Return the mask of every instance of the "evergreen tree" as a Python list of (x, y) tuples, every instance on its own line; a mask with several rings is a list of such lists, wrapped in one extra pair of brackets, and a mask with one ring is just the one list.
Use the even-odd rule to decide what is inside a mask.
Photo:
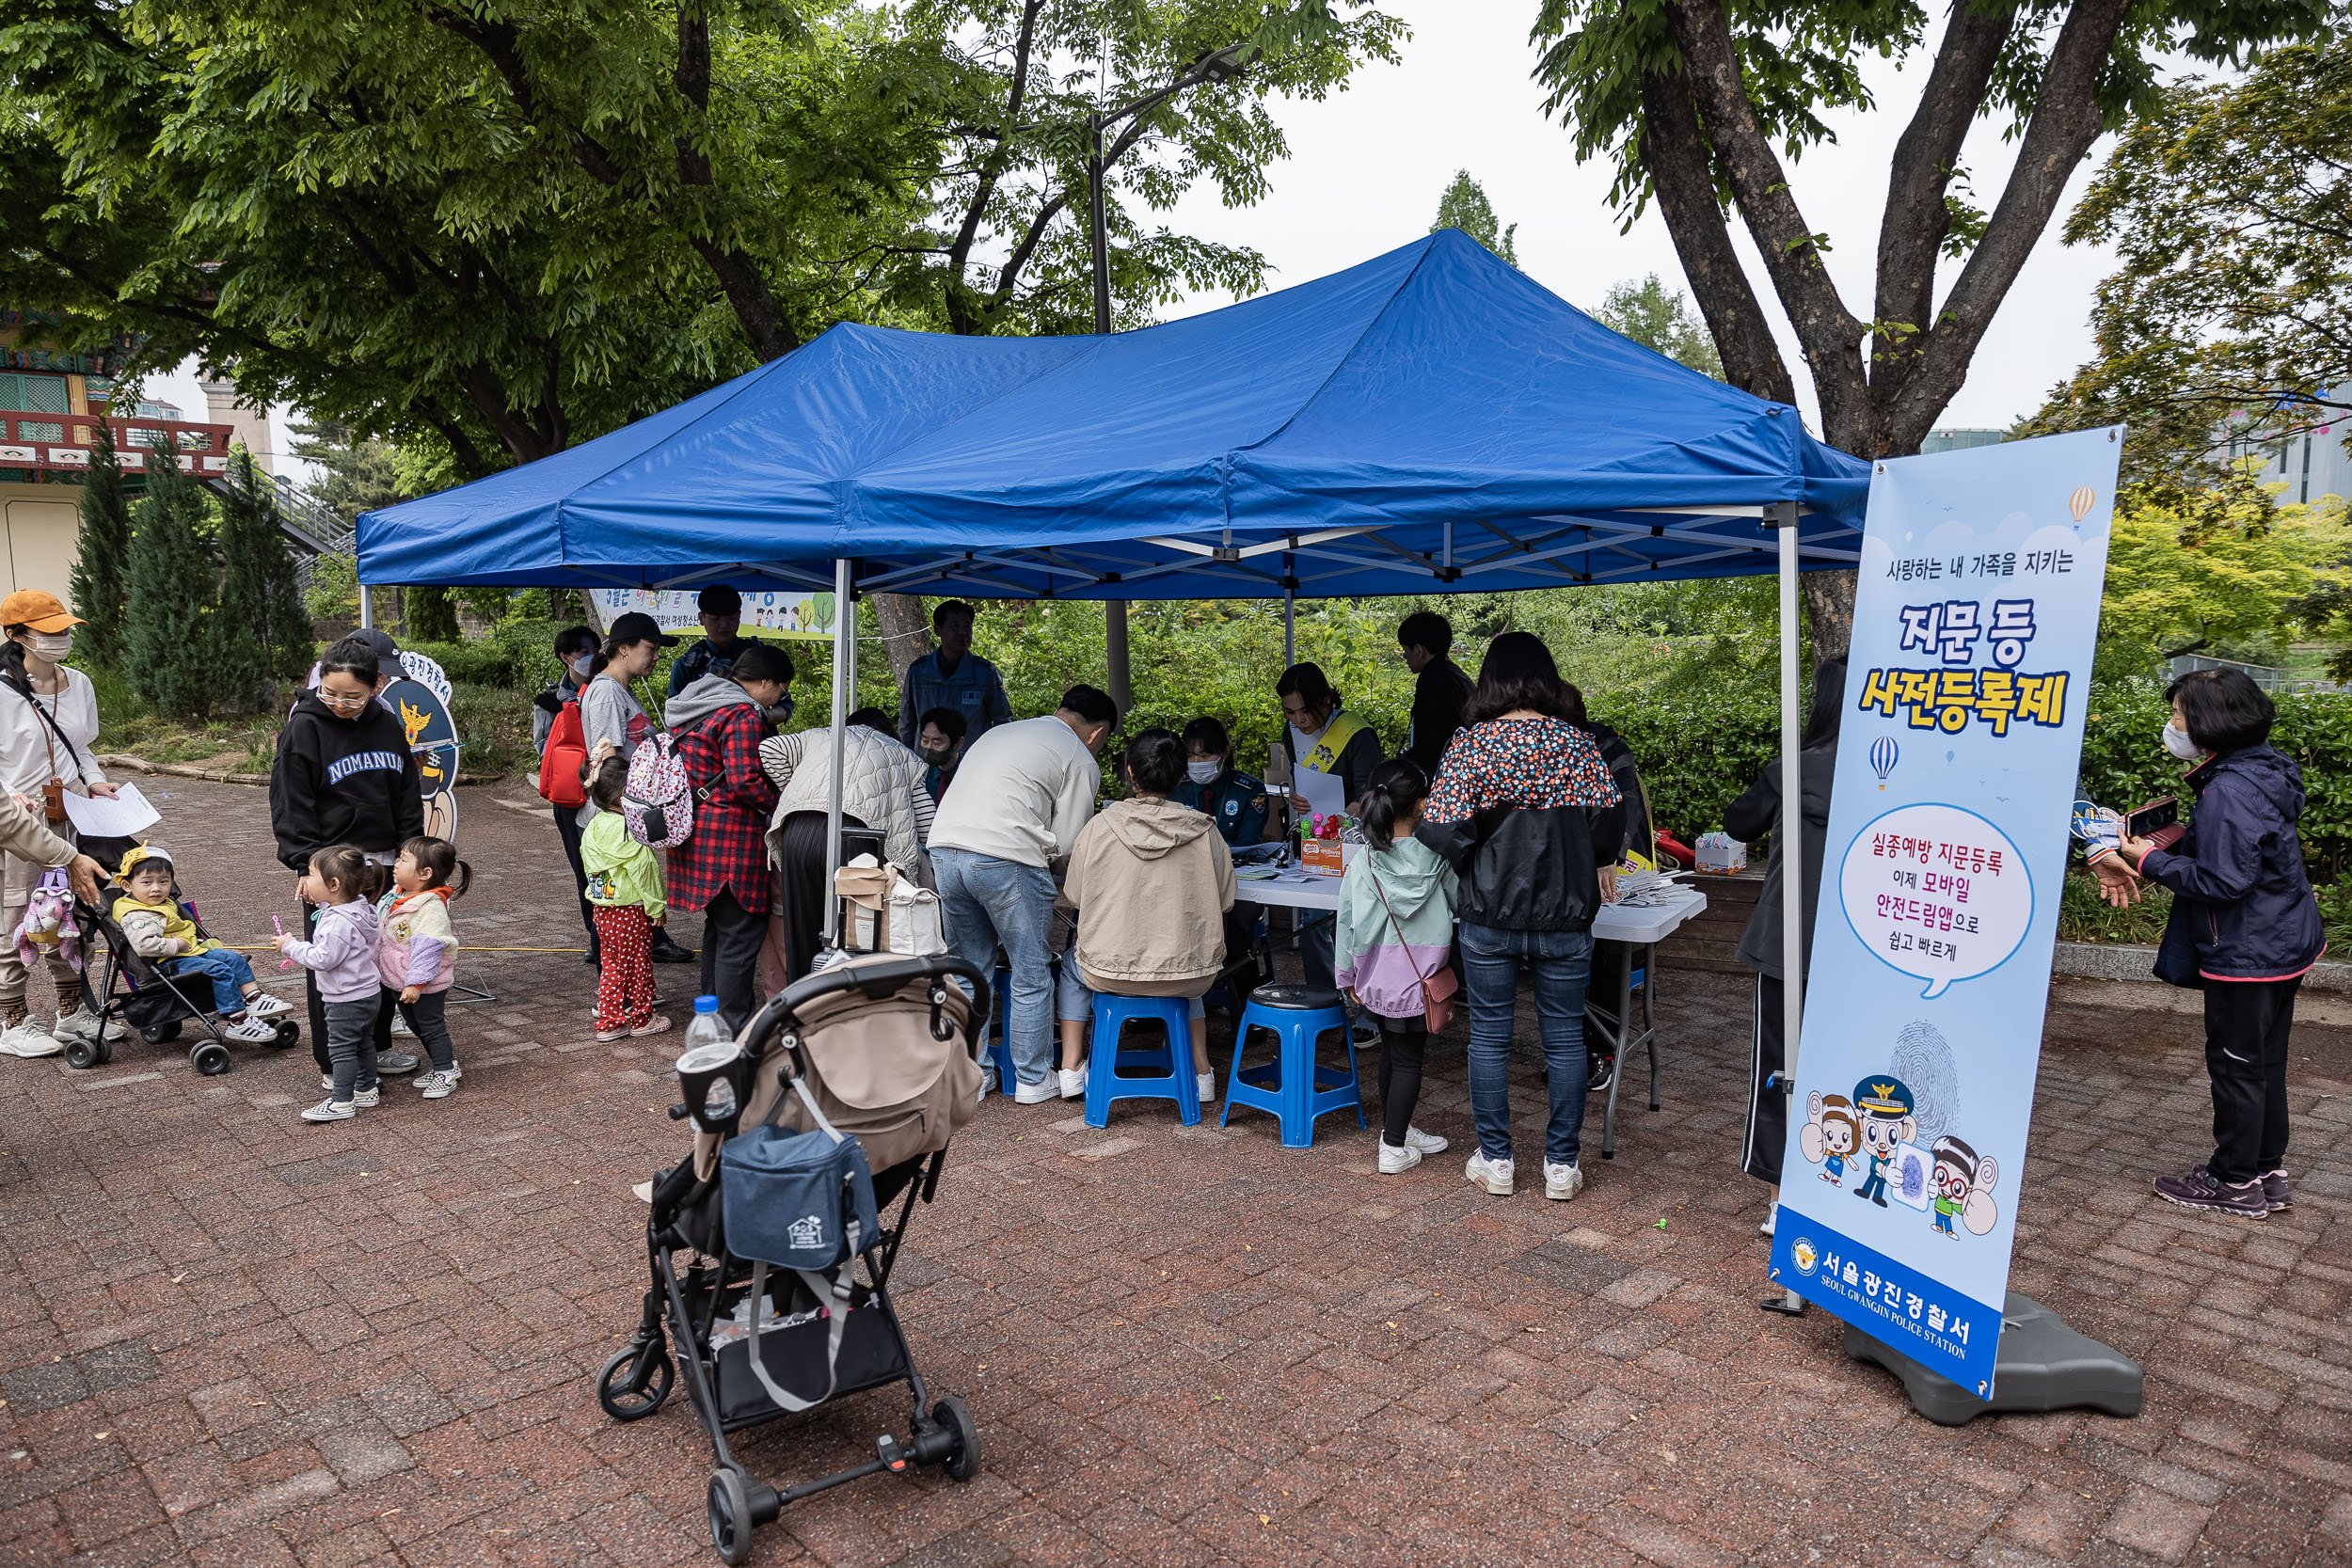
[(119, 670), (123, 661), (126, 576), (132, 535), (128, 504), (108, 423), (102, 420), (95, 427), (96, 439), (82, 489), (76, 561), (70, 575), (69, 589), (74, 610), (85, 622), (77, 636), (77, 647), (90, 662)]
[(129, 558), (123, 673), (135, 691), (161, 711), (175, 718), (202, 719), (215, 698), (215, 677), (209, 663), (218, 655), (208, 635), (217, 601), (218, 565), (199, 531), (207, 513), (203, 491), (192, 478), (179, 470), (177, 452), (167, 443), (150, 451), (148, 490), (137, 507)]
[(462, 636), (454, 602), (448, 588), (430, 586), (409, 586), (405, 593), (405, 632), (406, 641), (431, 642), (452, 642), (460, 641)]
[(281, 528), (271, 485), (255, 471), (249, 452), (236, 453), (233, 489), (223, 501), (219, 543), (224, 568), (215, 689), (217, 698), (239, 706), (260, 706), (267, 699), (271, 680), (298, 682), (313, 658), (311, 627)]
[(1517, 223), (1503, 229), (1483, 187), (1464, 169), (1458, 171), (1441, 197), (1431, 232), (1449, 228), (1458, 229), (1471, 236), (1510, 265), (1517, 267), (1515, 242)]

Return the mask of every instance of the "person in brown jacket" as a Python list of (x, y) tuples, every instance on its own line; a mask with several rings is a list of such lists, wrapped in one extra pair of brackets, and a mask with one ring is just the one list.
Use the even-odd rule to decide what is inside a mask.
[[(77, 852), (74, 845), (48, 829), (40, 813), (27, 806), (24, 797), (0, 792), (0, 852), (42, 869), (64, 868), (74, 897), (85, 905), (97, 906), (99, 895), (97, 879), (105, 872), (94, 859)], [(20, 1056), (52, 1055), (66, 1049), (63, 1042), (28, 1022), (21, 997), (14, 1005), (14, 1017), (0, 1017), (0, 1053)]]
[(1186, 776), (1187, 749), (1174, 731), (1152, 727), (1135, 736), (1123, 757), (1133, 794), (1099, 812), (1079, 834), (1072, 850), (1063, 896), (1079, 911), (1076, 934), (1060, 970), (1057, 1006), (1062, 1040), (1061, 1096), (1072, 1099), (1085, 1093), (1086, 1070), (1078, 1063), (1095, 993), (1189, 998), (1193, 1059), (1203, 1101), (1215, 1096), (1201, 998), (1215, 982), (1225, 959), (1224, 914), (1235, 902), (1235, 882), (1230, 850), (1209, 816), (1168, 799)]

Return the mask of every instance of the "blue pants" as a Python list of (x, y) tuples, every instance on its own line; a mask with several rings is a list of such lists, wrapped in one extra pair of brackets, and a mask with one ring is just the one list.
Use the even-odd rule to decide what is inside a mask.
[(1020, 1083), (1040, 1084), (1058, 1062), (1054, 1040), (1055, 990), (1050, 945), (1056, 888), (1051, 874), (1044, 868), (943, 847), (930, 851), (950, 948), (985, 974), (993, 974), (996, 948), (1002, 944), (1011, 966), (1011, 990), (1009, 1048)]
[(1522, 966), (1532, 969), (1539, 1034), (1546, 1063), (1549, 1102), (1544, 1158), (1550, 1164), (1576, 1164), (1587, 1093), (1587, 1067), (1583, 1030), (1593, 940), (1589, 932), (1505, 930), (1463, 921), (1459, 929), (1470, 1024), (1467, 1056), (1473, 1117), (1482, 1150), (1490, 1161), (1512, 1158), (1507, 1073), (1515, 1022), (1518, 982)]
[(225, 949), (215, 949), (169, 961), (168, 972), (175, 977), (200, 974), (212, 981), (216, 1011), (224, 1015), (243, 1013), (248, 1006), (244, 989), (257, 981), (249, 962), (242, 953)]

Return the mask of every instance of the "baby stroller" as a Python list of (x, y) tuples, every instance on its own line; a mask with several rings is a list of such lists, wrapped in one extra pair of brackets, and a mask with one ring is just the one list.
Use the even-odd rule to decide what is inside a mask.
[[(80, 913), (100, 932), (106, 949), (101, 975), (87, 990), (101, 1024), (95, 1034), (68, 1040), (64, 1055), (69, 1067), (87, 1069), (105, 1064), (111, 1057), (108, 1030), (118, 1020), (137, 1031), (151, 1045), (177, 1040), (183, 1021), (193, 1017), (209, 1037), (190, 1048), (190, 1062), (200, 1074), (212, 1077), (230, 1070), (230, 1044), (215, 1019), (213, 985), (205, 975), (167, 974), (165, 963), (137, 954), (113, 912), (127, 893), (118, 885), (101, 889), (101, 908), (79, 907)], [(292, 1018), (280, 1018), (266, 1048), (282, 1051), (298, 1042), (301, 1029)], [(180, 898), (175, 885), (173, 898), (200, 933), (208, 937), (193, 905)]]
[[(990, 1016), (986, 978), (961, 958), (871, 954), (805, 976), (771, 999), (731, 1044), (691, 1049), (678, 1062), (685, 1102), (670, 1113), (697, 1126), (695, 1154), (654, 1180), (647, 1232), (651, 1282), (632, 1340), (601, 1369), (596, 1390), (603, 1410), (623, 1423), (654, 1415), (673, 1387), (673, 1352), (717, 1460), (707, 1487), (707, 1520), (718, 1557), (730, 1565), (747, 1560), (753, 1530), (807, 1496), (874, 1474), (939, 1464), (959, 1482), (977, 1474), (979, 1442), (970, 1411), (953, 1396), (931, 1402), (899, 1324), (887, 1285), (916, 1201), (932, 1201), (951, 1132), (976, 1112), (981, 1081), (975, 1022)], [(846, 1220), (834, 1242), (838, 1266), (777, 1268), (729, 1250), (729, 1235), (751, 1251), (773, 1244), (745, 1240), (754, 1231), (816, 1244), (817, 1214), (781, 1225), (806, 1206), (797, 1202), (727, 1213), (726, 1192), (753, 1192), (740, 1174), (771, 1128), (828, 1136), (872, 1171), (872, 1204), (860, 1226), (837, 1182), (832, 1190)], [(914, 1396), (907, 1435), (879, 1434), (872, 1461), (783, 1490), (755, 1479), (728, 1449), (727, 1434), (861, 1391), (904, 1382)]]

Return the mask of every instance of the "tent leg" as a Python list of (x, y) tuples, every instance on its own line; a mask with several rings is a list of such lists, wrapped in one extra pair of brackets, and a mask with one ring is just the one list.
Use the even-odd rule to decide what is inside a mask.
[(850, 690), (854, 681), (856, 607), (851, 598), (851, 562), (847, 558), (834, 561), (834, 677), (831, 720), (832, 759), (823, 888), (824, 908), (823, 944), (829, 948), (839, 945), (839, 902), (834, 892), (840, 858), (845, 758), (845, 739)]
[(360, 584), (358, 589), (358, 626), (363, 629), (373, 628), (374, 624), (373, 615), (372, 590), (367, 584)]
[[(1778, 851), (1782, 859), (1784, 1008), (1784, 1064), (1778, 1087), (1785, 1097), (1790, 1095), (1799, 1058), (1804, 951), (1802, 781), (1798, 544), (1798, 504), (1787, 501), (1772, 507), (1767, 520), (1778, 532), (1782, 780)], [(1764, 1302), (1765, 1308), (1794, 1316), (1804, 1311), (1804, 1299), (1792, 1288), (1782, 1302)], [(1794, 1136), (1791, 1129), (1784, 1151), (1784, 1175)]]
[(1295, 663), (1295, 599), (1291, 591), (1286, 588), (1283, 599), (1284, 666), (1286, 670)]

